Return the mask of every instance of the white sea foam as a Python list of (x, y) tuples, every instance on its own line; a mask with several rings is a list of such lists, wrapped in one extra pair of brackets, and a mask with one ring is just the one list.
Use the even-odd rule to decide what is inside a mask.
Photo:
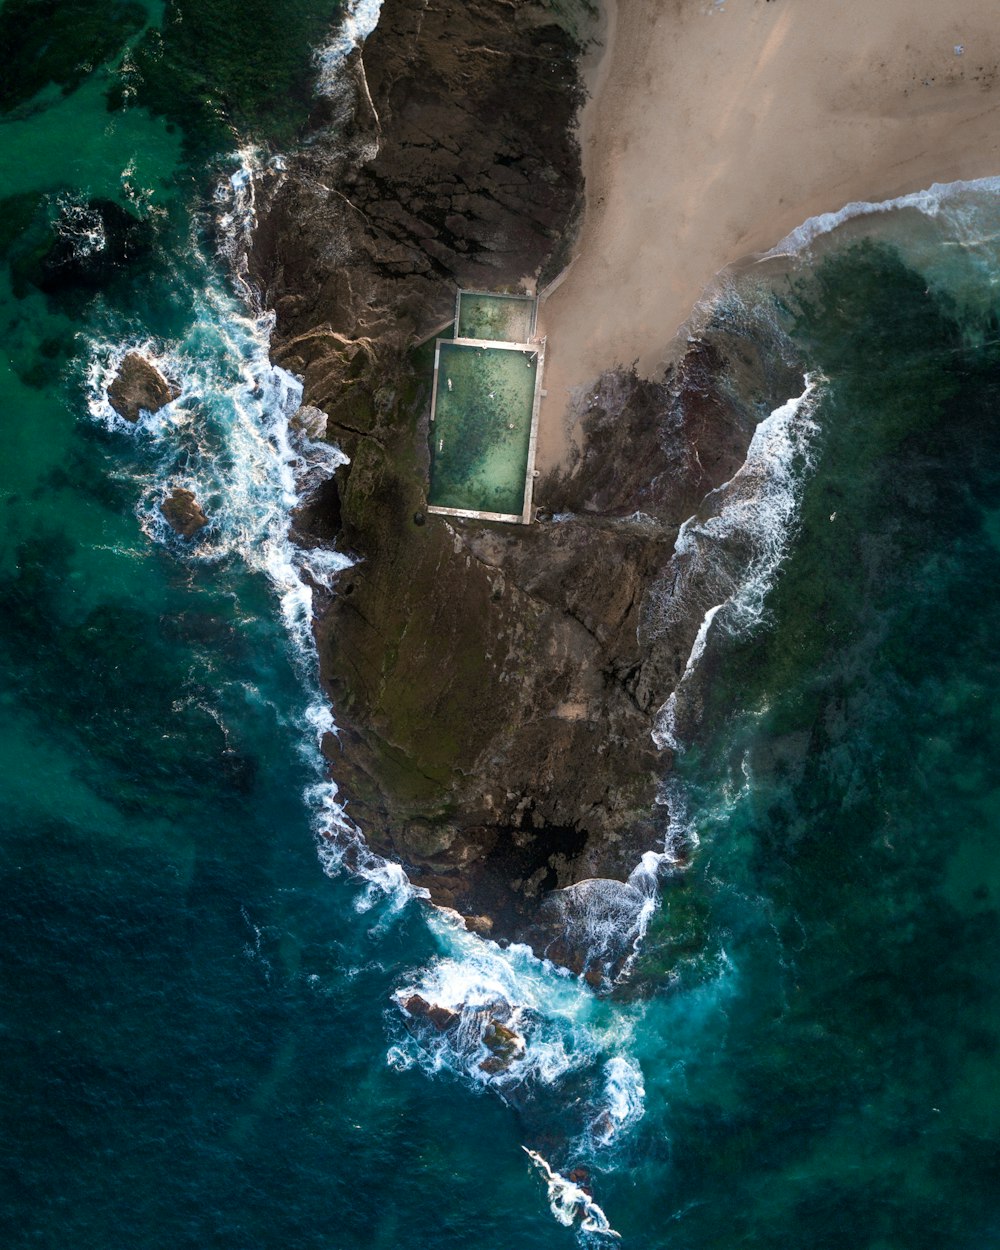
[(980, 338), (992, 312), (1000, 250), (1000, 232), (996, 211), (997, 196), (1000, 191), (1000, 176), (985, 179), (934, 185), (928, 189), (881, 202), (854, 202), (835, 212), (809, 219), (763, 258), (786, 256), (810, 258), (829, 235), (851, 238), (853, 234), (887, 242), (898, 251), (906, 265), (922, 274), (929, 290), (945, 292), (972, 339)]
[[(507, 1101), (518, 1101), (514, 1092), (532, 1084), (550, 1085), (571, 1072), (593, 1063), (599, 1054), (599, 1042), (588, 1029), (589, 998), (573, 979), (534, 957), (527, 947), (513, 945), (505, 950), (466, 931), (454, 920), (441, 913), (430, 919), (447, 953), (422, 969), (395, 992), (394, 999), (401, 1008), (414, 995), (457, 1016), (456, 1027), (447, 1031), (431, 1025), (412, 1029), (418, 1045), (413, 1054), (428, 1073), (447, 1071), (482, 1086), (489, 1086)], [(492, 1020), (501, 1024), (521, 1038), (520, 1056), (500, 1072), (481, 1066), (490, 1056), (483, 1033)]]
[[(313, 442), (288, 424), (301, 400), (301, 382), (267, 359), (272, 317), (248, 315), (233, 297), (207, 284), (198, 298), (189, 331), (181, 342), (158, 346), (140, 338), (94, 343), (88, 375), (88, 405), (93, 419), (144, 440), (151, 463), (145, 474), (139, 513), (143, 528), (153, 540), (167, 543), (186, 558), (202, 562), (239, 556), (252, 568), (267, 575), (279, 595), (282, 617), (306, 670), (313, 666), (312, 590), (302, 573), (307, 570), (314, 581), (328, 586), (335, 573), (351, 563), (343, 554), (321, 557), (298, 549), (289, 537), (290, 514), (314, 485), (347, 458), (335, 447)], [(126, 352), (138, 349), (180, 387), (180, 397), (155, 414), (144, 414), (135, 426), (122, 420), (109, 405), (106, 391)], [(159, 509), (164, 496), (179, 485), (193, 491), (212, 521), (193, 543), (175, 538)]]
[(583, 1187), (554, 1170), (541, 1154), (526, 1147), (522, 1147), (546, 1182), (550, 1208), (557, 1221), (564, 1226), (571, 1227), (578, 1219), (580, 1231), (587, 1240), (588, 1236), (601, 1239), (620, 1239), (620, 1234), (612, 1228), (603, 1210)]
[(56, 224), (57, 233), (69, 243), (76, 257), (83, 259), (105, 250), (108, 242), (104, 220), (100, 212), (79, 196), (67, 195), (58, 198), (56, 202), (59, 209), (59, 215)]
[(268, 181), (270, 193), (274, 193), (284, 178), (286, 166), (284, 157), (280, 154), (267, 155), (261, 148), (247, 143), (232, 156), (237, 168), (217, 183), (214, 195), (219, 250), (234, 281), (238, 284), (242, 298), (252, 310), (258, 307), (257, 294), (250, 283), (248, 257), (258, 218), (259, 195), (264, 182)]
[[(314, 589), (334, 590), (338, 574), (353, 563), (348, 555), (332, 550), (304, 549), (292, 541), (291, 514), (347, 457), (336, 447), (314, 438), (292, 421), (303, 397), (299, 379), (269, 361), (269, 345), (274, 316), (257, 312), (245, 280), (233, 294), (218, 281), (214, 263), (193, 245), (191, 260), (205, 275), (184, 334), (172, 343), (157, 343), (139, 332), (91, 342), (85, 389), (91, 419), (136, 441), (139, 522), (151, 540), (168, 546), (179, 558), (203, 564), (237, 559), (267, 578), (273, 588), (307, 698), (302, 718), (303, 752), (316, 777), (305, 793), (326, 871), (339, 872), (347, 847), (352, 849), (351, 869), (366, 882), (359, 909), (387, 900), (393, 915), (411, 898), (427, 892), (413, 889), (402, 869), (372, 853), (340, 800), (336, 785), (328, 780), (320, 746), (326, 734), (336, 732), (333, 716), (317, 685), (315, 644), (312, 631)], [(241, 259), (256, 220), (255, 180), (281, 166), (277, 157), (264, 165), (255, 149), (243, 149), (235, 155), (236, 172), (222, 183), (215, 199), (222, 252), (239, 280)], [(110, 405), (107, 391), (128, 351), (138, 350), (181, 389), (178, 398), (155, 413), (143, 413), (135, 424), (123, 420)], [(210, 517), (210, 524), (191, 540), (180, 539), (167, 524), (159, 505), (178, 486), (191, 490)]]
[[(623, 1007), (596, 998), (589, 988), (566, 970), (534, 956), (527, 946), (512, 945), (506, 949), (466, 931), (458, 919), (439, 912), (431, 916), (431, 925), (442, 947), (442, 955), (414, 973), (393, 994), (408, 1033), (393, 1044), (387, 1061), (399, 1067), (401, 1053), (409, 1066), (418, 1065), (430, 1076), (448, 1074), (479, 1088), (486, 1087), (530, 1119), (538, 1107), (550, 1133), (553, 1114), (560, 1121), (564, 1155), (578, 1164), (607, 1157), (626, 1145), (644, 1112), (643, 1074), (631, 1051), (634, 1029), (643, 1009)], [(501, 1026), (506, 1053), (496, 1050), (496, 1026)], [(575, 1091), (563, 1102), (563, 1090)]]
[(645, 1091), (641, 1069), (634, 1059), (616, 1054), (604, 1065), (604, 1106), (592, 1122), (591, 1129), (593, 1140), (603, 1146), (610, 1145), (637, 1124), (644, 1114)]
[[(502, 1099), (522, 1109), (570, 1084), (589, 1093), (574, 1100), (576, 1127), (564, 1124), (566, 1157), (579, 1161), (604, 1158), (628, 1141), (645, 1112), (644, 1080), (630, 1043), (635, 1019), (622, 1005), (603, 1005), (579, 979), (516, 946), (503, 950), (442, 917), (436, 924), (444, 953), (402, 984), (395, 994), (410, 1036), (395, 1047), (430, 1074), (447, 1072), (476, 1085), (491, 1087)], [(785, 551), (795, 516), (814, 426), (809, 415), (816, 383), (810, 380), (804, 393), (775, 410), (757, 429), (740, 472), (711, 496), (707, 508), (683, 527), (673, 565), (661, 580), (665, 613), (689, 614), (693, 603), (702, 605), (703, 620), (688, 661), (682, 687), (697, 669), (712, 627), (722, 620), (732, 631), (752, 628), (763, 619), (764, 600)], [(670, 780), (660, 796), (670, 815), (663, 846), (647, 852), (625, 882), (597, 879), (580, 882), (549, 897), (547, 908), (558, 908), (563, 934), (574, 949), (585, 949), (596, 964), (629, 976), (659, 898), (659, 881), (697, 841), (679, 782)], [(546, 1174), (553, 1214), (567, 1225), (579, 1218), (581, 1232), (610, 1235), (610, 1225), (584, 1189), (550, 1168)], [(488, 1030), (499, 1023), (519, 1040), (516, 1056), (497, 1064), (487, 1043)]]
[(314, 55), (318, 71), (317, 91), (321, 95), (332, 95), (336, 93), (342, 80), (342, 71), (345, 60), (354, 49), (362, 44), (377, 26), (383, 0), (353, 0), (346, 15), (332, 34), (330, 40), (316, 51)]
[(818, 380), (808, 378), (805, 391), (774, 410), (755, 430), (745, 461), (734, 477), (711, 493), (697, 513), (682, 525), (671, 560), (653, 592), (652, 635), (701, 611), (702, 620), (678, 685), (658, 713), (653, 737), (659, 747), (680, 750), (678, 719), (690, 695), (693, 680), (713, 629), (722, 628), (734, 635), (745, 634), (765, 621), (766, 599), (786, 551), (794, 527), (802, 486), (810, 465), (810, 449), (817, 428), (811, 416)]

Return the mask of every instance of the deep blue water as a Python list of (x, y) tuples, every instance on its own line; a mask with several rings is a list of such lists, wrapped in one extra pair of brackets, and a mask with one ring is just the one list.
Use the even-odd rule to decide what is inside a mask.
[[(505, 953), (428, 915), (391, 875), (353, 880), (317, 851), (316, 831), (337, 815), (315, 745), (325, 717), (315, 689), (302, 561), (287, 539), (288, 512), (310, 464), (320, 473), (333, 453), (293, 432), (298, 383), (267, 363), (268, 322), (230, 280), (224, 244), (239, 240), (251, 171), (293, 140), (317, 85), (308, 50), (328, 41), (337, 6), (312, 2), (242, 13), (239, 39), (224, 0), (98, 6), (76, 0), (39, 27), (37, 0), (7, 0), (0, 9), (7, 82), (0, 94), (0, 303), (5, 347), (0, 378), (0, 777), (3, 1246), (458, 1249), (489, 1244), (539, 1250), (610, 1239), (555, 1220), (528, 1145), (558, 1168), (589, 1167), (597, 1203), (632, 1250), (750, 1246), (973, 1248), (994, 1242), (1000, 1153), (997, 714), (1000, 679), (993, 634), (1000, 607), (1000, 333), (997, 187), (982, 185), (851, 222), (801, 248), (791, 290), (731, 292), (720, 316), (752, 302), (808, 362), (812, 387), (764, 422), (745, 471), (686, 528), (685, 602), (710, 615), (704, 648), (662, 726), (683, 747), (668, 798), (695, 846), (690, 869), (665, 881), (629, 981), (607, 999), (517, 950)], [(103, 391), (123, 350), (140, 342), (183, 384), (176, 403), (132, 428), (111, 415)], [(86, 252), (99, 199), (132, 213), (144, 229), (126, 260), (53, 278), (44, 258), (59, 234)], [(508, 1077), (486, 1080), (476, 1028), (498, 1002), (513, 1008), (528, 1054)], [(408, 1035), (394, 999), (412, 986), (465, 1014), (463, 1046)], [(195, 487), (213, 523), (193, 544), (169, 534), (157, 503), (176, 484)], [(244, 72), (250, 22), (262, 87)]]

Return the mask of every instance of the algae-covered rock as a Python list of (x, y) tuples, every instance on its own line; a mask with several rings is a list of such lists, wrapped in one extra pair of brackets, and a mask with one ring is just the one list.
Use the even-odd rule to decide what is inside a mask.
[(523, 1056), (525, 1048), (524, 1039), (514, 1030), (495, 1018), (489, 1018), (482, 1035), (482, 1042), (490, 1054), (478, 1064), (481, 1070), (492, 1075), (507, 1071), (511, 1065)]
[(491, 1019), (484, 1030), (483, 1043), (496, 1057), (509, 1061), (519, 1054), (524, 1048), (524, 1043), (520, 1035), (497, 1020)]

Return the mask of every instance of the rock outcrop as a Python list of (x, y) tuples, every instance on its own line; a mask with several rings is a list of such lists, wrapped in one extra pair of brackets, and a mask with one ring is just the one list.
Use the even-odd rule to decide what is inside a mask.
[(161, 513), (176, 533), (185, 538), (191, 538), (209, 523), (209, 518), (198, 502), (193, 492), (184, 488), (175, 488), (160, 506)]
[[(596, 384), (583, 425), (584, 453), (567, 472), (538, 482), (538, 501), (555, 520), (526, 527), (414, 517), (424, 506), (425, 469), (414, 449), (420, 430), (391, 409), (375, 415), (369, 436), (355, 440), (352, 465), (342, 472), (339, 503), (343, 546), (360, 557), (316, 623), (322, 673), (342, 732), (326, 742), (333, 772), (372, 848), (398, 861), (437, 900), (472, 918), (478, 931), (525, 940), (574, 967), (581, 953), (566, 938), (566, 913), (543, 905), (550, 891), (592, 878), (625, 879), (645, 851), (661, 843), (668, 815), (656, 798), (672, 759), (651, 738), (656, 714), (677, 682), (700, 625), (701, 611), (661, 631), (655, 627), (659, 578), (670, 559), (678, 529), (707, 493), (738, 470), (759, 417), (802, 387), (799, 377), (748, 338), (718, 330), (660, 384), (627, 373), (608, 374)], [(758, 379), (758, 403), (738, 400), (735, 374), (743, 387), (751, 374)]]
[(460, 1013), (451, 1009), (429, 1002), (419, 994), (412, 994), (402, 1004), (404, 1009), (412, 1019), (420, 1021), (426, 1021), (436, 1029), (441, 1032), (457, 1026), (460, 1020)]
[(545, 269), (571, 236), (581, 189), (573, 120), (581, 95), (576, 73), (577, 35), (553, 4), (468, 0), (456, 6), (385, 0), (380, 25), (353, 66), (349, 91), (317, 121), (325, 125), (276, 182), (257, 239), (251, 269), (277, 315), (273, 357), (305, 378), (305, 402), (328, 413), (327, 432), (352, 458), (323, 498), (311, 499), (296, 523), (359, 558), (320, 607), (315, 626), (323, 679), (341, 732), (325, 742), (332, 772), (373, 850), (396, 860), (440, 903), (459, 910), (478, 932), (524, 941), (600, 981), (618, 957), (569, 938), (565, 911), (585, 895), (563, 889), (596, 877), (624, 881), (643, 851), (661, 842), (667, 815), (656, 800), (671, 759), (650, 736), (657, 712), (677, 681), (700, 624), (700, 614), (663, 630), (650, 624), (679, 526), (740, 465), (760, 416), (801, 389), (799, 378), (744, 331), (720, 326), (661, 382), (643, 381), (627, 370), (597, 380), (581, 417), (584, 448), (573, 465), (537, 484), (536, 501), (547, 521), (523, 528), (426, 516), (430, 356), (410, 349), (450, 315), (457, 285), (502, 288)]
[(167, 380), (153, 364), (138, 352), (128, 352), (123, 359), (116, 376), (108, 387), (108, 400), (114, 410), (122, 417), (131, 422), (137, 422), (142, 411), (154, 413), (178, 397), (180, 389)]

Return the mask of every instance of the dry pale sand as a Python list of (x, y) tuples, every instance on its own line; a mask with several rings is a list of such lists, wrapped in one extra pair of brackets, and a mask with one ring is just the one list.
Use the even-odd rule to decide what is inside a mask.
[(591, 98), (580, 124), (587, 192), (585, 217), (575, 259), (541, 304), (540, 327), (548, 336), (546, 377), (539, 429), (538, 464), (543, 471), (562, 460), (569, 445), (573, 396), (607, 366), (637, 361), (640, 372), (653, 377), (670, 356), (671, 341), (716, 273), (728, 264), (773, 246), (805, 219), (855, 200), (883, 200), (943, 182), (1000, 174), (1000, 6), (995, 0), (607, 0), (604, 51), (589, 67)]

